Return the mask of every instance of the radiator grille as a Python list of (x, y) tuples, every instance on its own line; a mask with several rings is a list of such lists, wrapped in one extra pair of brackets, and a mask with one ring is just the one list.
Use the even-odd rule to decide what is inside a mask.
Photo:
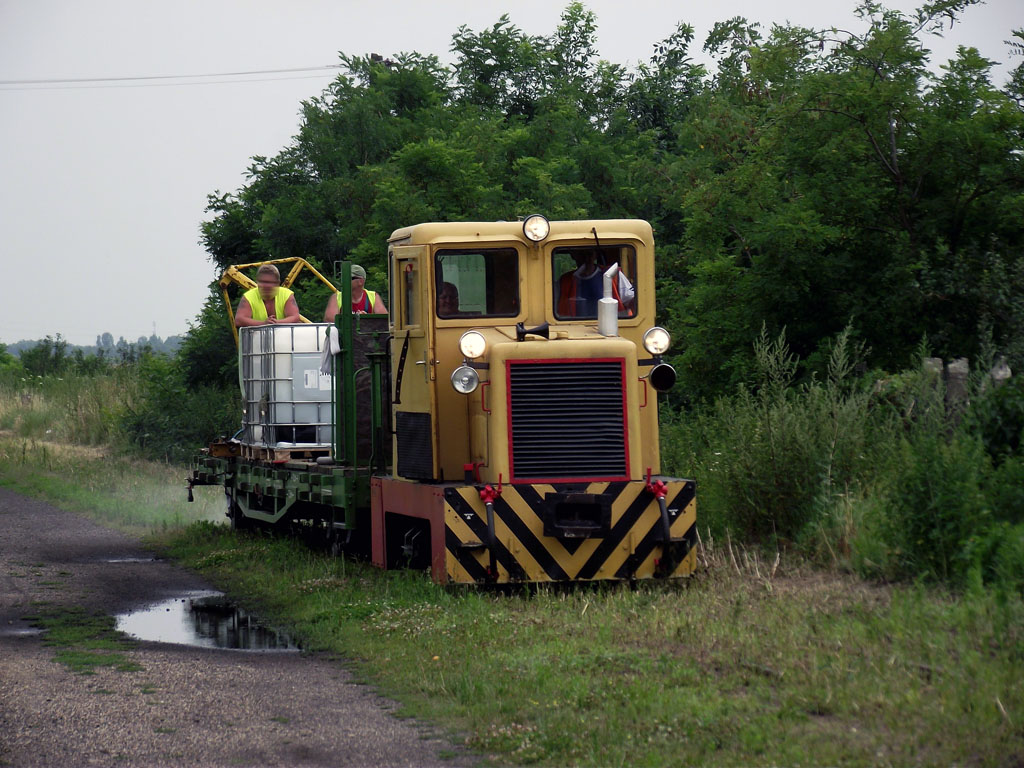
[(512, 479), (554, 478), (622, 478), (627, 476), (626, 417), (624, 406), (624, 361), (618, 359), (595, 361), (509, 361), (509, 406), (511, 429)]

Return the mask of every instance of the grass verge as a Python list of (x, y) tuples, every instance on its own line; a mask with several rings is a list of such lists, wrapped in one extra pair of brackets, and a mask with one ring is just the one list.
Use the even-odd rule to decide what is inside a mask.
[(550, 765), (949, 764), (1002, 765), (1024, 757), (1024, 692), (1017, 682), (1024, 653), (1024, 610), (1019, 600), (980, 589), (960, 598), (921, 587), (895, 589), (871, 586), (853, 578), (813, 571), (778, 574), (749, 553), (739, 557), (703, 550), (711, 570), (690, 582), (561, 591), (542, 588), (514, 596), (442, 589), (417, 573), (381, 573), (359, 563), (327, 558), (286, 540), (238, 535), (221, 527), (198, 524), (173, 537), (172, 554), (237, 593), (258, 601), (263, 612), (288, 625), (311, 647), (345, 655), (363, 677), (403, 703), (402, 714), (429, 719), (465, 735), (466, 743), (501, 762)]

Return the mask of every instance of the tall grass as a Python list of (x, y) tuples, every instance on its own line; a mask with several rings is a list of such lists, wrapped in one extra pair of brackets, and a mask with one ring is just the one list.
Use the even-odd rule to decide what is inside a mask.
[[(184, 505), (186, 471), (182, 463), (175, 465), (147, 459), (130, 428), (139, 414), (160, 413), (167, 421), (151, 442), (161, 446), (156, 458), (187, 458), (197, 451), (214, 430), (209, 412), (223, 413), (234, 402), (211, 391), (177, 399), (172, 364), (164, 358), (151, 366), (145, 362), (108, 368), (94, 374), (68, 373), (62, 376), (6, 375), (0, 379), (0, 484), (90, 513), (109, 524), (137, 531), (148, 531), (156, 527), (183, 526), (199, 520), (223, 520), (223, 496), (212, 489), (195, 490), (198, 504)], [(160, 402), (151, 395), (152, 388), (161, 386), (173, 395)]]
[[(763, 331), (754, 347), (760, 376), (755, 388), (741, 387), (734, 396), (720, 398), (712, 406), (667, 419), (662, 431), (663, 469), (699, 478), (702, 522), (721, 535), (728, 529), (749, 541), (794, 541), (821, 518), (822, 511), (846, 496), (864, 491), (871, 482), (873, 470), (893, 451), (888, 426), (872, 413), (871, 393), (850, 375), (856, 362), (847, 331), (840, 336), (832, 351), (827, 379), (797, 386), (792, 383), (797, 365), (782, 336), (772, 340)], [(879, 432), (886, 432), (886, 439), (878, 440)]]
[(13, 432), (18, 437), (49, 440), (82, 445), (98, 445), (114, 442), (124, 410), (138, 400), (138, 377), (132, 367), (111, 367), (102, 373), (87, 375), (71, 372), (61, 376), (6, 375), (0, 381), (0, 429)]
[(871, 378), (852, 376), (857, 356), (846, 331), (835, 341), (826, 378), (797, 385), (792, 382), (797, 363), (780, 337), (770, 341), (763, 332), (755, 347), (759, 375), (756, 386), (717, 400), (713, 405), (667, 419), (662, 432), (663, 470), (698, 478), (701, 521), (721, 537), (727, 532), (745, 542), (794, 549), (820, 563), (888, 579), (928, 578), (964, 588), (976, 570), (981, 580), (1019, 591), (1024, 589), (1024, 459), (1021, 432), (1024, 421), (1024, 381), (1019, 379), (999, 390), (977, 391), (965, 415), (960, 407), (948, 408), (941, 378), (924, 370)]
[(221, 386), (205, 385), (192, 390), (185, 386), (183, 374), (175, 361), (159, 356), (145, 356), (134, 363), (108, 367), (94, 374), (68, 373), (58, 376), (7, 375), (0, 379), (0, 429), (23, 438), (79, 445), (105, 445), (119, 452), (135, 453), (146, 458), (184, 462), (213, 438), (236, 431), (240, 420), (240, 403), (237, 385), (233, 381)]

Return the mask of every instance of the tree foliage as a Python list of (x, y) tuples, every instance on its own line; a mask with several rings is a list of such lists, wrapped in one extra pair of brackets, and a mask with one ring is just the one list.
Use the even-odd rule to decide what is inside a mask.
[(17, 371), (21, 368), (19, 360), (7, 351), (7, 345), (0, 342), (0, 373)]
[(38, 376), (59, 375), (65, 372), (70, 366), (72, 362), (71, 357), (67, 352), (68, 342), (58, 333), (55, 338), (48, 335), (34, 347), (22, 351), (20, 357), (21, 364), (28, 373)]
[[(683, 21), (633, 70), (597, 59), (597, 18), (579, 2), (569, 4), (551, 36), (528, 36), (505, 16), (481, 32), (462, 26), (452, 36), (453, 65), (420, 54), (341, 56), (345, 71), (320, 96), (303, 104), (299, 133), (276, 157), (254, 157), (246, 184), (236, 192), (210, 194), (202, 239), (217, 267), (269, 257), (302, 256), (330, 273), (333, 261), (349, 256), (368, 268), (371, 285), (384, 283), (386, 237), (397, 227), (428, 220), (505, 220), (539, 211), (553, 218), (640, 216), (653, 222), (658, 242), (658, 282), (662, 320), (673, 332), (684, 399), (709, 397), (751, 380), (755, 367), (750, 344), (764, 326), (770, 336), (783, 331), (804, 370), (825, 369), (827, 341), (848, 326), (868, 351), (868, 365), (898, 368), (925, 334), (940, 356), (974, 356), (986, 345), (1004, 354), (1016, 369), (1024, 365), (1024, 116), (1020, 66), (1002, 89), (991, 81), (992, 63), (966, 47), (934, 74), (925, 42), (946, 24), (968, 13), (975, 0), (935, 0), (909, 16), (867, 1), (859, 7), (863, 32), (773, 26), (767, 32), (740, 16), (715, 25), (703, 46), (716, 65), (708, 70), (692, 61), (693, 29)], [(214, 313), (205, 310), (187, 345), (200, 381), (230, 362), (214, 349)], [(321, 308), (302, 306), (310, 317)]]

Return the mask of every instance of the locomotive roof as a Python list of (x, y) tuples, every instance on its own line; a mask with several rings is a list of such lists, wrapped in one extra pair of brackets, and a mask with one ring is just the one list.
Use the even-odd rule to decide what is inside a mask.
[[(516, 240), (526, 243), (531, 243), (524, 235), (522, 221), (494, 221), (490, 222), (462, 222), (424, 223), (396, 229), (389, 238), (389, 243), (400, 245), (421, 245), (456, 240), (470, 243), (474, 241), (501, 241)], [(593, 244), (595, 228), (599, 240), (611, 240), (634, 239), (649, 247), (653, 246), (653, 233), (650, 223), (639, 219), (603, 219), (599, 220), (584, 220), (550, 221), (550, 235), (541, 243), (553, 240), (565, 241), (576, 239)]]

